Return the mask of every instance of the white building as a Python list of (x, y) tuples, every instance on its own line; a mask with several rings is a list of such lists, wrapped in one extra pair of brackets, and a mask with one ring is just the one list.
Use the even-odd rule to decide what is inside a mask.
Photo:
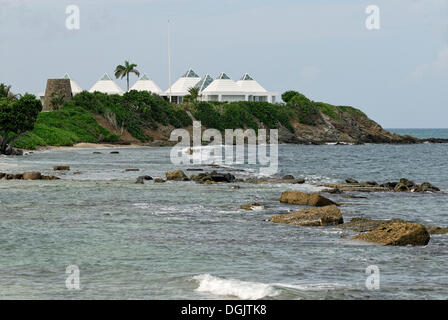
[(229, 102), (236, 101), (246, 101), (246, 93), (231, 79), (225, 73), (221, 73), (218, 77), (205, 88), (201, 93), (203, 101), (225, 101)]
[(129, 90), (145, 91), (149, 91), (148, 92), (160, 95), (163, 95), (163, 92), (158, 85), (145, 74), (132, 86), (133, 87)]
[(170, 101), (174, 103), (180, 103), (183, 101), (183, 97), (189, 94), (189, 90), (197, 85), (201, 80), (201, 79), (191, 68), (180, 78), (169, 88), (165, 92), (165, 96), (169, 97)]
[(97, 82), (94, 85), (94, 86), (88, 91), (92, 93), (96, 91), (107, 94), (117, 94), (122, 95), (124, 92), (109, 76), (106, 72), (101, 79)]
[(245, 101), (261, 101), (275, 103), (275, 99), (276, 95), (275, 93), (271, 93), (261, 86), (257, 81), (252, 78), (249, 74), (245, 73), (237, 83), (237, 84), (245, 94)]
[(83, 90), (76, 82), (72, 80), (68, 73), (66, 73), (63, 77), (63, 79), (68, 79), (70, 80), (71, 88), (73, 96), (82, 92)]

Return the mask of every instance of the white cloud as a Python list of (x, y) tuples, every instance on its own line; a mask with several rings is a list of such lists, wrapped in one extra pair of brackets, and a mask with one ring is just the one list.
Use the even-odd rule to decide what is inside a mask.
[(448, 73), (448, 44), (438, 52), (435, 60), (430, 63), (421, 65), (416, 68), (407, 78), (406, 80), (421, 80), (427, 77), (437, 76), (436, 77), (442, 76), (446, 76)]

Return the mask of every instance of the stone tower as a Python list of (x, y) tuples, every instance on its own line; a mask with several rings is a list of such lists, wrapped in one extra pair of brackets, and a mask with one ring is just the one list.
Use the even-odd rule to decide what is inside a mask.
[(48, 79), (47, 82), (44, 100), (43, 103), (43, 111), (48, 111), (52, 110), (51, 102), (53, 94), (58, 95), (62, 97), (64, 101), (68, 101), (72, 99), (73, 95), (72, 93), (70, 79)]

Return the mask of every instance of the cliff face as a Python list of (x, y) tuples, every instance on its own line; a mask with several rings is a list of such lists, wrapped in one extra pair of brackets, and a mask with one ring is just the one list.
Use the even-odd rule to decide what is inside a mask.
[(357, 144), (366, 143), (391, 143), (398, 144), (417, 143), (419, 140), (409, 136), (401, 136), (385, 130), (377, 123), (361, 113), (351, 113), (339, 111), (337, 117), (331, 117), (320, 111), (320, 116), (314, 125), (303, 124), (296, 120), (291, 121), (294, 128), (294, 133), (290, 132), (284, 128), (279, 130), (279, 138), (281, 142), (288, 143), (322, 144), (325, 143), (353, 143)]

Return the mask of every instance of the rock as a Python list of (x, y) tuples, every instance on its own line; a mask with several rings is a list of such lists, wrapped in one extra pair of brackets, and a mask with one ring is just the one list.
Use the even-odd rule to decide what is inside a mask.
[(301, 184), (305, 183), (305, 179), (301, 178), (293, 179), (283, 179), (263, 178), (257, 178), (255, 179), (250, 179), (244, 180), (236, 179), (235, 182), (242, 182), (256, 184), (272, 184), (276, 183), (281, 184), (281, 183), (294, 184)]
[(24, 172), (23, 175), (23, 180), (40, 180), (42, 177), (41, 173), (39, 172)]
[(18, 180), (19, 180), (23, 179), (23, 174), (13, 174), (11, 179)]
[(434, 186), (430, 183), (428, 182), (423, 182), (419, 187), (419, 191), (424, 192), (437, 192), (441, 190), (438, 187)]
[(234, 185), (236, 186), (231, 186), (231, 189), (240, 189), (242, 188), (238, 185)]
[(78, 171), (76, 172), (74, 172), (73, 175), (79, 175), (83, 173)]
[(382, 187), (384, 187), (388, 189), (392, 190), (397, 186), (398, 182), (386, 182), (386, 183), (379, 185)]
[(70, 166), (54, 166), (53, 169), (55, 171), (68, 171), (70, 170)]
[(60, 180), (60, 178), (53, 175), (49, 175), (51, 176), (42, 176), (42, 180)]
[(111, 151), (110, 154), (119, 154), (119, 152), (117, 151)]
[(190, 180), (185, 174), (182, 170), (176, 170), (174, 171), (165, 173), (166, 175), (167, 180), (178, 181), (188, 181)]
[(230, 183), (235, 181), (235, 176), (229, 173), (224, 174), (214, 173), (212, 171), (211, 178), (214, 182), (226, 182)]
[(135, 183), (138, 184), (144, 184), (144, 178), (142, 177), (138, 177)]
[(203, 183), (209, 185), (214, 184), (218, 184), (218, 182), (210, 180), (208, 180)]
[(0, 172), (0, 179), (2, 179), (6, 177), (6, 173), (4, 173)]
[(290, 214), (285, 214), (277, 216), (272, 217), (268, 220), (275, 223), (280, 223), (284, 224), (304, 226), (320, 226), (337, 225), (343, 223), (343, 218), (341, 213), (339, 209), (336, 205), (330, 205), (321, 207), (308, 209), (302, 209)]
[(145, 176), (142, 176), (144, 180), (151, 181), (149, 180), (153, 180), (153, 178), (152, 177), (148, 175), (143, 175)]
[(344, 181), (346, 181), (346, 183), (351, 184), (356, 184), (360, 183), (356, 180), (352, 178), (348, 178)]
[(414, 182), (404, 178), (403, 178), (401, 179), (400, 179), (399, 183), (404, 185), (408, 187), (409, 188), (414, 187), (415, 185), (415, 183)]
[(166, 181), (162, 178), (155, 178), (154, 181), (156, 183), (165, 183)]
[[(368, 232), (373, 230), (384, 224), (390, 223), (392, 221), (390, 220), (376, 220), (365, 218), (361, 218), (355, 217), (350, 220), (350, 222), (347, 222), (342, 224), (338, 226), (338, 228), (347, 229), (357, 232)], [(400, 220), (396, 220), (394, 221), (398, 221)]]
[(255, 202), (251, 202), (251, 203), (241, 205), (240, 208), (240, 209), (249, 210), (255, 210), (253, 211), (263, 210), (264, 208), (264, 206), (260, 204)]
[(186, 171), (204, 171), (204, 169), (198, 168), (190, 168), (186, 169)]
[(280, 202), (285, 203), (301, 205), (316, 206), (320, 207), (321, 206), (325, 206), (337, 204), (332, 201), (318, 194), (314, 193), (310, 194), (297, 191), (284, 191), (281, 196)]
[(430, 235), (435, 234), (448, 234), (448, 227), (444, 228), (439, 227), (435, 226), (425, 226), (426, 230), (428, 231)]
[(415, 223), (402, 221), (393, 221), (382, 225), (381, 225), (372, 231), (355, 236), (351, 239), (375, 243), (382, 245), (402, 246), (409, 245), (424, 245), (428, 244), (430, 237), (429, 233), (423, 225)]
[(100, 152), (93, 152), (93, 154), (103, 154)]
[(286, 180), (295, 179), (293, 175), (286, 175), (281, 179)]
[(140, 169), (134, 168), (128, 168), (130, 169), (126, 169), (122, 172), (135, 172), (140, 171)]
[(319, 191), (323, 193), (336, 194), (340, 194), (344, 193), (339, 189), (337, 188), (334, 188), (330, 189), (326, 189)]
[(361, 183), (361, 185), (372, 186), (378, 186), (378, 183), (374, 181), (367, 181), (363, 183)]

